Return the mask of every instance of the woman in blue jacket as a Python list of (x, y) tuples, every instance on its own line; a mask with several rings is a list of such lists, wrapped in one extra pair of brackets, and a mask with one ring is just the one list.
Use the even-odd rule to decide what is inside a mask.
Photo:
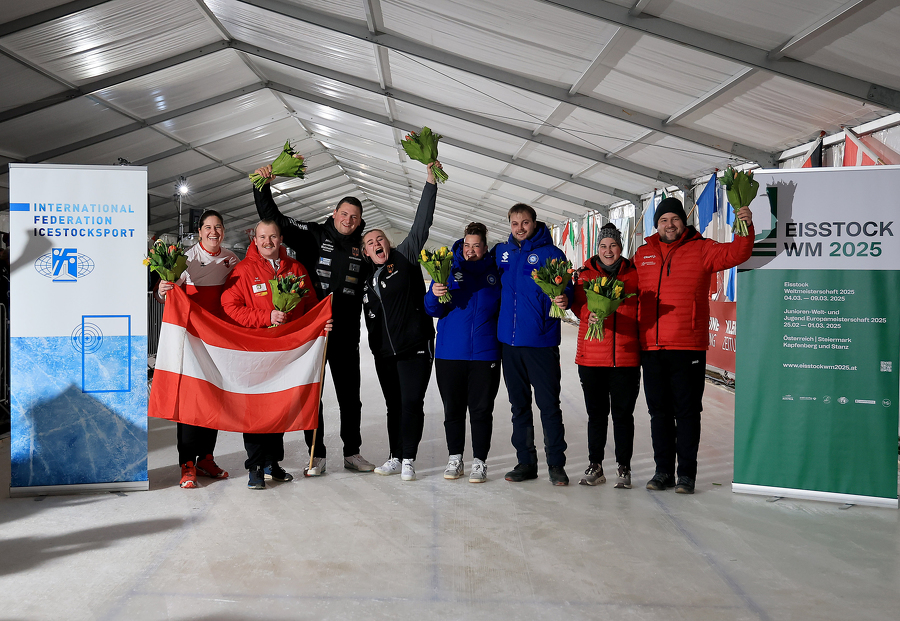
[[(436, 376), (445, 411), (445, 431), (449, 455), (449, 461), (443, 476), (447, 479), (457, 479), (464, 475), (463, 453), (465, 442), (465, 424), (467, 407), (469, 411), (474, 461), (470, 471), (469, 482), (482, 483), (487, 479), (486, 459), (490, 448), (493, 405), (499, 388), (501, 373), (501, 350), (496, 336), (500, 303), (500, 276), (493, 257), (487, 252), (487, 228), (482, 224), (473, 222), (466, 227), (464, 237), (454, 243), (450, 282), (446, 285), (433, 284), (425, 296), (425, 310), (430, 316), (438, 318), (435, 359)], [(444, 304), (438, 300), (449, 291), (452, 299)]]

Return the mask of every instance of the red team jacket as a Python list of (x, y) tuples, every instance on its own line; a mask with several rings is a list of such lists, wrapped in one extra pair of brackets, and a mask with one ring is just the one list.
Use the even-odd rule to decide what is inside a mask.
[[(608, 274), (602, 270), (599, 257), (593, 256), (585, 265), (576, 282), (574, 299), (571, 308), (580, 321), (575, 361), (578, 365), (594, 367), (635, 367), (640, 365), (640, 347), (638, 337), (638, 324), (637, 320), (638, 300), (636, 295), (624, 300), (613, 314), (604, 320), (604, 337), (602, 341), (584, 340), (588, 327), (589, 311), (583, 287), (583, 283)], [(621, 266), (617, 277), (624, 285), (623, 294), (636, 294), (638, 290), (638, 275), (632, 262), (623, 257)]]
[(269, 280), (289, 273), (305, 277), (309, 293), (301, 299), (296, 308), (289, 313), (285, 322), (301, 316), (317, 304), (318, 300), (306, 270), (299, 262), (288, 257), (285, 247), (280, 247), (280, 261), (277, 273), (271, 263), (260, 255), (255, 243), (251, 243), (245, 259), (239, 262), (229, 277), (222, 294), (222, 306), (228, 316), (239, 325), (258, 328), (271, 326), (271, 312), (274, 308)]
[(657, 234), (645, 238), (645, 244), (638, 249), (633, 259), (639, 278), (639, 325), (641, 350), (704, 350), (708, 349), (709, 287), (711, 274), (743, 263), (751, 256), (755, 234), (753, 226), (749, 226), (749, 235), (745, 237), (736, 236), (732, 243), (720, 243), (703, 237), (690, 225), (679, 240), (671, 244), (663, 244)]

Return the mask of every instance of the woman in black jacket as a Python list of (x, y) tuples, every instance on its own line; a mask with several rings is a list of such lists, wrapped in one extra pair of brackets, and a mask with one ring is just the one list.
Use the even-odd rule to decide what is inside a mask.
[(424, 424), (424, 397), (430, 378), (434, 354), (434, 330), (432, 318), (427, 315), (424, 308), (425, 284), (418, 258), (427, 238), (433, 219), (437, 191), (432, 168), (437, 163), (428, 165), (428, 176), (409, 235), (397, 248), (393, 248), (385, 233), (377, 228), (363, 234), (362, 247), (364, 255), (372, 262), (373, 274), (366, 280), (363, 290), (363, 306), (370, 347), (375, 359), (376, 370), (386, 403), (390, 457), (375, 472), (382, 475), (401, 474), (401, 480), (415, 480), (414, 463)]

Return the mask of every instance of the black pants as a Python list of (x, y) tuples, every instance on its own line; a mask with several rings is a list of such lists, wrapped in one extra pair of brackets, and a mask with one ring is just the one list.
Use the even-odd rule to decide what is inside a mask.
[(616, 463), (630, 469), (633, 452), (634, 430), (634, 408), (639, 393), (640, 381), (640, 367), (596, 367), (577, 365), (583, 391), (588, 420), (587, 428), (589, 459), (591, 463), (602, 464), (607, 440), (609, 413), (612, 415)]
[(564, 466), (566, 462), (565, 453), (567, 446), (564, 437), (564, 427), (560, 405), (560, 388), (561, 376), (559, 347), (538, 348), (510, 346), (504, 343), (502, 347), (502, 369), (509, 395), (512, 413), (512, 444), (516, 450), (518, 463), (527, 464), (537, 464), (537, 456), (534, 440), (534, 427), (532, 407), (532, 386), (534, 390), (534, 397), (540, 411), (543, 430), (545, 454), (548, 466)]
[(257, 466), (266, 466), (275, 464), (283, 460), (284, 456), (284, 446), (283, 441), (284, 433), (250, 434), (245, 432), (243, 435), (244, 444), (248, 457), (245, 463), (245, 468), (248, 470)]
[(391, 456), (400, 459), (415, 459), (423, 431), (424, 423), (424, 399), (432, 371), (433, 355), (433, 341), (429, 341), (411, 353), (374, 359), (376, 370), (386, 403), (387, 413), (387, 429)]
[(501, 378), (501, 361), (475, 361), (435, 359), (435, 368), (438, 385), (443, 402), (445, 419), (444, 424), (449, 455), (463, 454), (465, 446), (465, 424), (467, 407), (470, 415), (473, 457), (485, 461), (489, 452), (492, 432), (492, 413)]
[[(361, 411), (360, 388), (361, 382), (359, 344), (359, 332), (352, 332), (348, 337), (330, 337), (326, 358), (330, 371), (340, 411), (340, 434), (343, 445), (343, 453), (345, 457), (360, 453), (361, 443)], [(314, 456), (325, 458), (323, 405), (320, 400), (318, 428)], [(307, 447), (312, 447), (313, 430), (304, 431)]]
[(179, 464), (182, 465), (190, 461), (196, 465), (198, 459), (214, 453), (217, 438), (218, 430), (186, 424), (178, 422), (176, 428), (176, 436)]
[(644, 378), (644, 390), (651, 419), (651, 431), (656, 471), (671, 475), (676, 473), (676, 456), (677, 460), (677, 475), (696, 479), (697, 459), (701, 428), (702, 399), (705, 386), (706, 351), (690, 350), (642, 351), (641, 362)]

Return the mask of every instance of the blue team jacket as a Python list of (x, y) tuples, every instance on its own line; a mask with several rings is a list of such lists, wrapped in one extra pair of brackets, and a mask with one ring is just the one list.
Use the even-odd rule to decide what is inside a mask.
[(500, 277), (491, 254), (478, 261), (466, 261), (462, 254), (464, 240), (460, 239), (452, 245), (453, 261), (448, 284), (452, 299), (446, 303), (440, 303), (429, 287), (424, 300), (425, 310), (430, 316), (438, 318), (435, 356), (440, 359), (461, 360), (495, 361), (500, 359), (500, 345), (497, 339), (497, 325), (500, 306)]
[[(565, 254), (553, 244), (549, 230), (543, 222), (537, 222), (535, 234), (520, 245), (510, 234), (508, 242), (498, 244), (494, 249), (496, 264), (501, 272), (502, 295), (498, 327), (498, 338), (503, 343), (515, 346), (532, 347), (553, 347), (559, 345), (561, 339), (560, 320), (548, 317), (552, 301), (532, 279), (531, 272), (540, 267), (549, 259), (567, 260)], [(570, 280), (564, 292), (572, 303), (574, 287)]]

